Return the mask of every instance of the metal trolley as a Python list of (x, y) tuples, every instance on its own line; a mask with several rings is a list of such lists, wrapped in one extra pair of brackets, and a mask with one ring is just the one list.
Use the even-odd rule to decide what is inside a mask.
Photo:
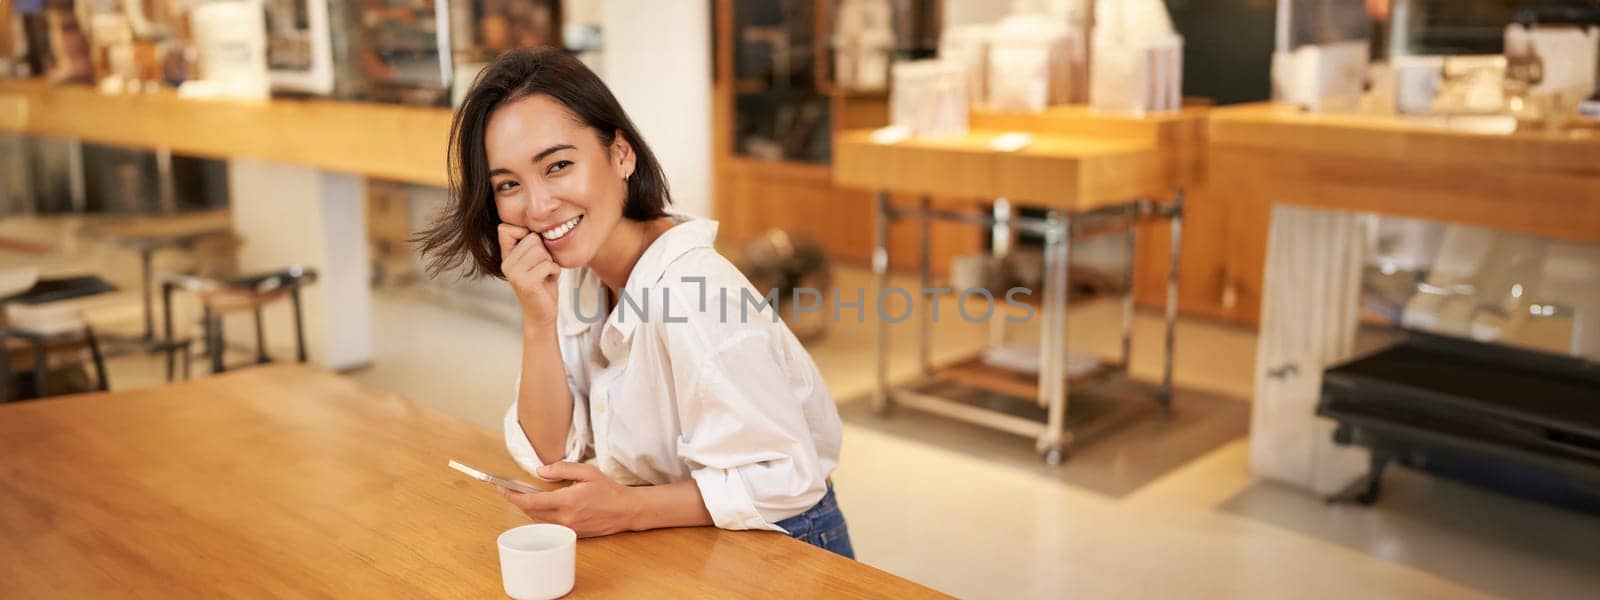
[[(915, 207), (890, 204), (888, 191), (918, 175), (905, 161), (926, 161), (929, 149), (903, 143), (897, 148), (846, 136), (837, 147), (836, 169), (847, 169), (835, 178), (846, 184), (864, 184), (875, 189), (875, 223), (872, 262), (876, 286), (883, 291), (889, 284), (889, 233), (892, 222), (913, 219), (920, 227), (919, 275), (923, 289), (932, 287), (930, 225), (935, 220), (964, 224), (992, 230), (991, 255), (1003, 255), (1017, 233), (1031, 233), (1044, 238), (1038, 374), (1036, 380), (983, 362), (978, 356), (935, 365), (931, 353), (932, 323), (927, 303), (936, 301), (926, 294), (916, 294), (921, 375), (911, 381), (890, 383), (890, 322), (880, 316), (876, 332), (876, 386), (872, 401), (879, 414), (887, 414), (893, 406), (905, 406), (1036, 439), (1036, 449), (1047, 463), (1060, 464), (1075, 440), (1126, 420), (1109, 415), (1069, 424), (1070, 391), (1109, 374), (1127, 374), (1131, 356), (1133, 323), (1132, 258), (1139, 223), (1156, 217), (1170, 220), (1171, 248), (1166, 285), (1164, 357), (1161, 379), (1152, 401), (1125, 407), (1116, 413), (1127, 418), (1153, 407), (1165, 414), (1171, 410), (1174, 336), (1184, 192), (1181, 185), (1171, 185), (1171, 200), (1135, 193), (1114, 201), (1097, 201), (1085, 210), (1070, 210), (1065, 202), (1037, 203), (1050, 211), (1042, 218), (1016, 214), (1020, 201), (995, 199), (992, 214), (937, 210), (924, 192)], [(1067, 326), (1070, 241), (1090, 233), (1115, 233), (1120, 230), (1130, 255), (1122, 287), (1121, 360), (1070, 376), (1067, 372)], [(1031, 156), (1061, 161), (1041, 163), (1042, 168), (1064, 168), (1080, 171), (1072, 180), (1082, 181), (1081, 171), (1137, 164), (1160, 164), (1157, 160), (1105, 163), (1094, 159), (1104, 153), (1092, 149), (1069, 149), (1064, 156)], [(939, 390), (952, 383), (1024, 402), (1035, 398), (1038, 410), (1004, 410), (986, 402), (970, 402), (949, 398)], [(1004, 341), (1005, 319), (991, 319), (990, 348)], [(1109, 198), (1106, 193), (1116, 187), (1092, 189), (1099, 198)], [(1110, 154), (1126, 159), (1130, 150), (1121, 147)], [(843, 167), (850, 160), (860, 160), (872, 166)], [(1069, 193), (1074, 199), (1089, 196), (1080, 188)], [(1160, 177), (1159, 169), (1150, 169), (1152, 176), (1140, 182)], [(984, 133), (971, 134), (981, 143)], [(947, 141), (934, 151), (948, 150)], [(1018, 169), (1001, 169), (1016, 175)]]

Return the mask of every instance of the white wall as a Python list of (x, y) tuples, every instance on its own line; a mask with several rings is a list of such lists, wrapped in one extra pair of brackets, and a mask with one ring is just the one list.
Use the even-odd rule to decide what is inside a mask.
[(604, 46), (601, 73), (665, 169), (677, 211), (700, 216), (710, 216), (712, 184), (710, 3), (705, 1), (603, 0), (601, 7)]
[(944, 21), (943, 25), (945, 29), (967, 24), (991, 24), (1010, 14), (1014, 5), (1014, 0), (945, 0), (942, 7)]
[[(372, 361), (371, 267), (367, 242), (364, 177), (348, 174), (325, 172), (305, 167), (248, 159), (229, 160), (229, 186), (234, 227), (243, 240), (238, 256), (240, 271), (251, 274), (300, 265), (318, 270), (318, 281), (302, 290), (306, 342), (311, 362), (323, 367), (338, 370), (360, 367)], [(292, 361), (294, 344), (292, 316), (288, 302), (276, 302), (264, 310), (265, 333), (270, 351), (278, 360)], [(224, 328), (229, 347), (254, 347), (254, 329), (247, 313), (230, 318)]]
[(562, 0), (562, 20), (567, 24), (602, 24), (601, 7), (603, 0)]

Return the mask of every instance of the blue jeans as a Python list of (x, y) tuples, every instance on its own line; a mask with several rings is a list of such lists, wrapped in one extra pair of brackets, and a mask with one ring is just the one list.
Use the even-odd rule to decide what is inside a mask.
[(782, 520), (776, 524), (786, 530), (794, 538), (851, 559), (855, 558), (845, 520), (837, 504), (833, 488), (830, 483), (827, 492), (819, 502), (802, 514)]

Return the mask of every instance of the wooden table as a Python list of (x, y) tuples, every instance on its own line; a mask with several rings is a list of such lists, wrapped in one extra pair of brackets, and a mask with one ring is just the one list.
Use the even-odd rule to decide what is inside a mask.
[[(1036, 449), (1049, 464), (1062, 462), (1076, 438), (1089, 434), (1091, 427), (1115, 425), (1143, 411), (1142, 405), (1093, 422), (1068, 425), (1069, 388), (1110, 373), (1127, 373), (1131, 355), (1133, 260), (1124, 274), (1122, 356), (1112, 366), (1069, 377), (1066, 339), (1071, 241), (1092, 232), (1122, 231), (1130, 254), (1134, 251), (1137, 225), (1150, 216), (1170, 219), (1172, 246), (1167, 279), (1165, 363), (1155, 405), (1169, 409), (1176, 310), (1177, 267), (1186, 172), (1165, 161), (1154, 137), (1121, 138), (1030, 132), (1028, 143), (1017, 149), (996, 149), (993, 144), (1005, 131), (977, 129), (958, 135), (927, 135), (895, 141), (874, 141), (872, 131), (848, 131), (835, 136), (833, 175), (839, 185), (871, 189), (876, 192), (873, 266), (876, 289), (887, 291), (891, 224), (898, 219), (911, 219), (921, 227), (919, 266), (921, 289), (932, 290), (930, 224), (935, 219), (991, 229), (991, 255), (1003, 258), (1019, 231), (1043, 237), (1042, 290), (1028, 290), (1027, 296), (1041, 299), (1039, 368), (1031, 390), (1019, 397), (1015, 392), (1016, 373), (985, 364), (979, 356), (935, 366), (931, 359), (930, 294), (918, 291), (907, 298), (923, 305), (918, 311), (922, 379), (903, 385), (890, 385), (888, 374), (890, 317), (879, 315), (876, 335), (876, 387), (872, 403), (881, 414), (900, 404), (1035, 439)], [(996, 409), (990, 404), (952, 400), (952, 394), (930, 391), (947, 383), (976, 384), (982, 391), (1033, 406)], [(934, 195), (993, 199), (992, 215), (935, 210), (931, 200)], [(1005, 343), (1006, 317), (990, 313), (990, 348)], [(889, 193), (919, 194), (919, 207), (898, 208), (889, 202)], [(1013, 206), (1046, 209), (1045, 218), (1015, 214)]]
[(1366, 230), (1374, 213), (1476, 225), (1567, 240), (1600, 241), (1600, 133), (1590, 129), (1562, 133), (1496, 132), (1472, 120), (1361, 115), (1312, 114), (1284, 104), (1253, 104), (1215, 109), (1211, 114), (1210, 185), (1229, 194), (1230, 238), (1240, 262), (1232, 268), (1262, 274), (1259, 295), (1252, 290), (1242, 302), (1259, 303), (1261, 318), (1251, 445), (1253, 473), (1326, 495), (1339, 491), (1369, 467), (1364, 451), (1334, 445), (1331, 438), (1332, 423), (1313, 414), (1325, 367), (1348, 358), (1354, 350), (1362, 269), (1366, 259)]
[(156, 341), (153, 311), (153, 289), (154, 285), (153, 254), (160, 249), (191, 246), (203, 239), (232, 235), (232, 218), (227, 210), (184, 214), (139, 216), (95, 223), (90, 226), (89, 233), (96, 236), (108, 238), (118, 245), (139, 253), (141, 268), (141, 292), (144, 326), (142, 341), (149, 343)]
[[(300, 596), (311, 597), (501, 597), (496, 535), (528, 520), (490, 489), (445, 467), (450, 458), (506, 474), (517, 472), (496, 433), (345, 378), (301, 365), (275, 365), (247, 369), (198, 381), (135, 391), (89, 394), (0, 406), (0, 548), (0, 598), (139, 596), (182, 597)], [(574, 597), (797, 596), (931, 596), (937, 592), (776, 533), (693, 528), (623, 534), (579, 541)]]

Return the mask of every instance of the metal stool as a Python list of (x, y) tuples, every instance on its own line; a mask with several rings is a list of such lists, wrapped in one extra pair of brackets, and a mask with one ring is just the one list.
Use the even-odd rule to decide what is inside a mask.
[(177, 289), (194, 293), (200, 297), (203, 308), (203, 334), (213, 373), (225, 372), (223, 318), (227, 314), (247, 310), (253, 311), (256, 334), (257, 364), (272, 361), (266, 350), (262, 312), (262, 306), (286, 297), (291, 301), (294, 318), (297, 363), (308, 361), (304, 337), (300, 288), (316, 281), (315, 270), (293, 265), (283, 270), (231, 278), (217, 278), (188, 275), (164, 274), (162, 278), (163, 309), (166, 323), (165, 334), (161, 347), (167, 354), (167, 375), (170, 382), (174, 377), (177, 355), (183, 355), (183, 378), (188, 379), (191, 340), (175, 338), (172, 325), (172, 295)]
[(86, 344), (95, 371), (96, 389), (100, 391), (109, 391), (109, 382), (102, 353), (91, 326), (84, 324), (82, 331), (70, 331), (62, 333), (44, 334), (13, 328), (0, 328), (0, 404), (13, 400), (12, 348), (6, 343), (9, 338), (16, 338), (27, 343), (32, 359), (32, 369), (34, 377), (33, 398), (42, 398), (49, 395), (49, 368), (48, 353), (52, 351), (76, 351)]

